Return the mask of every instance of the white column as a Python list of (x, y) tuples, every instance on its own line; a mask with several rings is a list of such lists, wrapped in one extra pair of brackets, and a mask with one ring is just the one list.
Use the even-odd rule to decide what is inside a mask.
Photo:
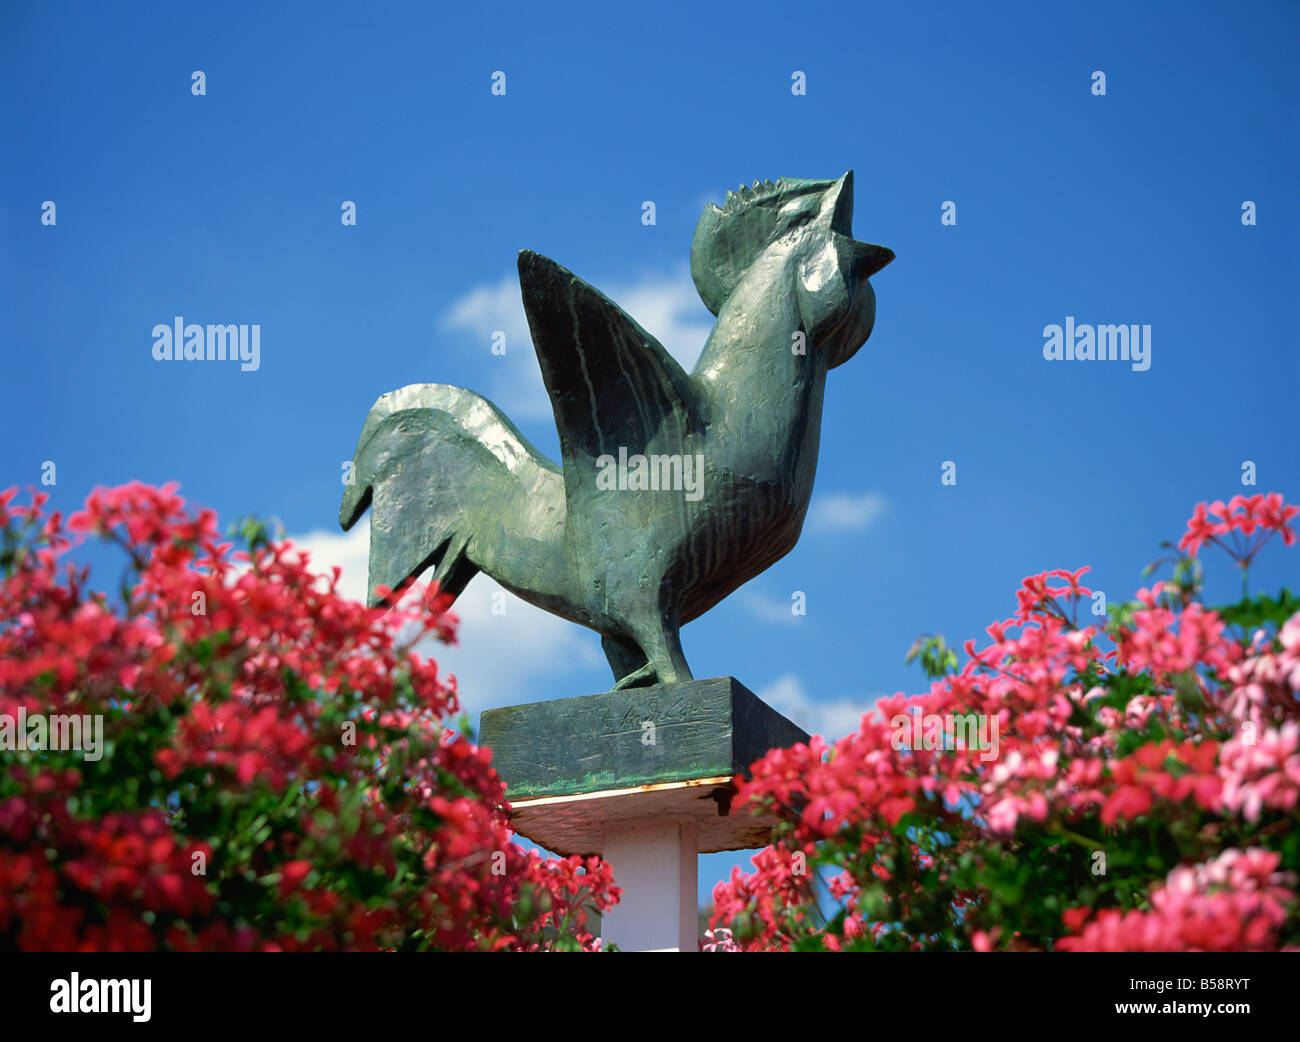
[(602, 936), (605, 943), (616, 944), (622, 951), (697, 951), (698, 927), (697, 896), (697, 839), (694, 826), (626, 821), (606, 822), (603, 858), (611, 865), (616, 884), (624, 890), (621, 902), (603, 916)]

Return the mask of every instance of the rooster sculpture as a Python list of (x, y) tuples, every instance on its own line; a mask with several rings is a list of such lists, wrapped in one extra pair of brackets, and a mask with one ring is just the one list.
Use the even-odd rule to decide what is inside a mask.
[[(541, 454), (494, 404), (469, 390), (441, 384), (411, 385), (379, 397), (364, 422), (339, 515), (346, 531), (370, 508), (370, 602), (427, 571), (454, 599), (480, 570), (528, 603), (598, 631), (618, 689), (691, 680), (678, 630), (789, 552), (799, 538), (814, 483), (826, 373), (851, 358), (872, 332), (876, 304), (869, 278), (894, 259), (891, 250), (851, 238), (852, 171), (835, 180), (779, 179), (729, 193), (724, 206), (707, 205), (694, 234), (690, 269), (699, 294), (717, 321), (690, 376), (618, 304), (538, 252), (521, 251), (518, 262), (524, 307), (559, 433), (561, 464)], [(679, 481), (610, 481), (611, 462), (642, 459)]]

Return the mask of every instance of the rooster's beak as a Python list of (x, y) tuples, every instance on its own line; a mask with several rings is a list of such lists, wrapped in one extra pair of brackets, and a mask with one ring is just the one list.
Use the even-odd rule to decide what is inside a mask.
[(889, 248), (869, 243), (854, 240), (853, 245), (859, 262), (858, 272), (860, 277), (869, 278), (895, 259), (895, 254)]

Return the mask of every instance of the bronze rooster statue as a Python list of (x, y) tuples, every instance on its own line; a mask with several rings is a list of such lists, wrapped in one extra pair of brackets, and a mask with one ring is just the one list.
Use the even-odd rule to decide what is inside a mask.
[(517, 260), (526, 314), (558, 429), (563, 459), (558, 466), (532, 446), (495, 405), (471, 391), (438, 383), (408, 386), (380, 397), (364, 421), (339, 521), (348, 530), (370, 508), (369, 598), (380, 584), (395, 589), (433, 567), (433, 578), (454, 598), (480, 570), (527, 602), (598, 631), (619, 688), (690, 680), (678, 630), (793, 549), (813, 492), (826, 373), (851, 358), (872, 333), (876, 304), (870, 278), (894, 258), (890, 250), (851, 238), (852, 171), (835, 180), (780, 179), (730, 193), (722, 208), (709, 204), (694, 231), (690, 266), (698, 293), (717, 321), (690, 376), (646, 330), (600, 292), (545, 256), (522, 250)]

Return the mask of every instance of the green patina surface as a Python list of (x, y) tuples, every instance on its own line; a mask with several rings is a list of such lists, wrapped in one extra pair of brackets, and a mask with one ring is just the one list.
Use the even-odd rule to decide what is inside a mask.
[[(785, 178), (732, 192), (724, 207), (706, 206), (692, 241), (691, 270), (699, 295), (717, 321), (691, 374), (618, 305), (556, 262), (527, 249), (517, 258), (523, 304), (560, 439), (559, 464), (539, 452), (495, 405), (471, 391), (443, 384), (415, 384), (381, 396), (365, 419), (338, 517), (346, 530), (370, 510), (370, 597), (432, 569), (434, 579), (455, 598), (480, 570), (526, 601), (600, 633), (618, 689), (669, 685), (691, 680), (678, 629), (791, 551), (799, 536), (812, 493), (827, 372), (851, 358), (872, 332), (876, 301), (870, 278), (894, 257), (890, 250), (852, 238), (852, 172), (831, 181)], [(719, 748), (694, 738), (682, 742), (699, 761), (685, 771), (715, 764)]]
[(746, 773), (748, 766), (770, 749), (807, 741), (809, 735), (760, 700), (735, 678), (721, 677), (487, 710), (481, 716), (479, 740), (494, 751), (494, 765), (506, 782), (511, 799), (566, 795)]

